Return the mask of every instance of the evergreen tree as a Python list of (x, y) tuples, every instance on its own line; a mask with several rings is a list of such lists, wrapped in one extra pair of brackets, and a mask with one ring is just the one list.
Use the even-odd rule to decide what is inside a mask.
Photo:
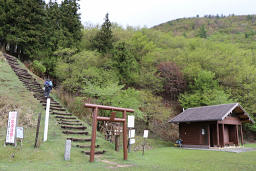
[(95, 38), (92, 40), (92, 44), (93, 48), (97, 49), (100, 52), (105, 53), (109, 51), (109, 50), (113, 48), (113, 44), (112, 46), (113, 41), (113, 37), (111, 27), (111, 23), (108, 17), (109, 14), (107, 13), (105, 17), (105, 20), (101, 27), (100, 31), (96, 34)]
[(131, 52), (131, 51), (128, 46), (125, 42), (121, 42), (117, 43), (113, 50), (113, 57), (112, 57), (114, 65), (113, 66), (117, 69), (119, 73), (120, 81), (124, 84), (132, 85), (135, 81), (135, 80), (138, 75), (139, 66), (137, 62), (135, 57)]
[(8, 43), (10, 48), (10, 52), (12, 53), (16, 52), (23, 57), (29, 57), (36, 56), (40, 50), (44, 49), (46, 41), (45, 23), (45, 17), (44, 2), (41, 0), (20, 0), (16, 1), (14, 0), (5, 1), (5, 25), (1, 27), (5, 36), (2, 41), (4, 44)]
[(80, 14), (78, 13), (79, 7), (80, 9), (78, 2), (80, 0), (63, 0), (60, 6), (60, 11), (61, 21), (62, 31), (65, 36), (66, 40), (66, 42), (60, 42), (60, 46), (63, 47), (69, 48), (73, 47), (77, 47), (81, 39), (82, 35), (82, 30), (81, 32), (82, 26), (80, 19)]
[(204, 25), (203, 24), (200, 28), (198, 33), (197, 36), (201, 38), (207, 38), (207, 32)]

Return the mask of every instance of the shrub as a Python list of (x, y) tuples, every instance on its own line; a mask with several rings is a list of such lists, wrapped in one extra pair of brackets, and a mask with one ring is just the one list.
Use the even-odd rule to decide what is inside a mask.
[(34, 60), (31, 66), (34, 73), (39, 76), (43, 76), (46, 71), (46, 67), (39, 61), (38, 60)]

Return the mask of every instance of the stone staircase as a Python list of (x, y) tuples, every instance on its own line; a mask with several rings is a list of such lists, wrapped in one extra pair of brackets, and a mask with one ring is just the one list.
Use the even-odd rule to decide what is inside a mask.
[[(67, 110), (60, 103), (56, 101), (51, 97), (50, 96), (51, 100), (50, 111), (50, 115), (54, 116), (56, 121), (60, 127), (62, 129), (63, 129), (62, 133), (66, 135), (66, 139), (68, 139), (72, 141), (73, 146), (78, 148), (87, 149), (87, 150), (81, 152), (87, 155), (90, 155), (90, 145), (91, 139), (88, 132), (86, 131), (87, 127), (71, 113), (67, 112)], [(22, 68), (18, 62), (17, 58), (13, 56), (6, 54), (4, 54), (4, 55), (12, 69), (18, 77), (19, 79), (29, 91), (33, 93), (34, 98), (35, 98), (41, 103), (44, 108), (46, 108), (46, 99), (44, 96), (44, 92), (42, 88), (42, 85), (37, 82), (35, 78), (25, 69)], [(98, 150), (100, 151), (95, 151), (95, 154), (104, 154), (106, 150)], [(100, 148), (100, 146), (96, 144), (95, 148)]]

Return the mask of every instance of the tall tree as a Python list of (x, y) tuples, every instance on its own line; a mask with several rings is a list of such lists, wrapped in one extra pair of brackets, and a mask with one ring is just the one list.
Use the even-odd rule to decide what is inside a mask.
[(190, 92), (186, 92), (180, 96), (179, 100), (182, 106), (182, 107), (186, 108), (202, 106), (213, 105), (225, 103), (230, 103), (234, 101), (230, 98), (230, 94), (226, 93), (219, 85), (217, 80), (213, 79), (215, 78), (215, 74), (209, 71), (201, 71), (198, 75), (194, 80), (194, 83), (189, 86), (190, 90)]
[(41, 0), (9, 0), (5, 2), (5, 25), (1, 28), (4, 32), (5, 37), (2, 41), (9, 44), (11, 52), (16, 52), (23, 57), (34, 56), (39, 52), (37, 51), (44, 49), (46, 40), (46, 33), (44, 28), (45, 26), (45, 17), (44, 2)]
[(78, 5), (79, 0), (64, 0), (60, 5), (61, 19), (62, 31), (66, 38), (66, 42), (62, 44), (60, 42), (60, 46), (65, 47), (69, 47), (67, 48), (73, 47), (77, 47), (81, 39), (82, 35), (82, 30), (81, 32), (82, 26), (80, 19), (80, 15), (78, 12), (78, 11), (80, 8), (79, 3)]
[(105, 53), (109, 51), (109, 50), (113, 48), (113, 37), (111, 27), (111, 23), (108, 16), (109, 16), (108, 12), (105, 17), (105, 20), (101, 27), (100, 31), (96, 34), (95, 38), (92, 40), (92, 44), (93, 48), (97, 49), (100, 52)]
[(179, 68), (175, 63), (171, 62), (161, 62), (157, 67), (159, 74), (159, 75), (162, 79), (163, 83), (163, 92), (161, 92), (162, 96), (166, 98), (167, 99), (173, 100), (177, 100), (179, 94), (185, 91), (186, 85), (185, 81), (183, 77), (183, 72), (182, 74)]

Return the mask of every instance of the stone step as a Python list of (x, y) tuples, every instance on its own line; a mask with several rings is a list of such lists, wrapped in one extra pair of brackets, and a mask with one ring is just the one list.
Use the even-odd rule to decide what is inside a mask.
[(83, 139), (84, 138), (67, 138), (67, 140), (70, 140), (76, 142), (89, 142), (92, 140), (89, 138), (85, 139), (87, 138)]
[(72, 116), (72, 114), (70, 113), (61, 113), (53, 112), (52, 115), (56, 115), (67, 116)]
[(27, 72), (21, 71), (23, 72), (18, 71), (14, 73), (16, 73), (16, 75), (20, 76), (18, 75), (23, 75), (28, 77), (32, 77), (32, 75), (31, 75)]
[(76, 126), (74, 125), (80, 126), (83, 124), (81, 123), (76, 123), (62, 122), (58, 122), (58, 124), (63, 125), (71, 125)]
[(66, 111), (66, 109), (65, 108), (61, 108), (55, 107), (50, 106), (51, 111), (52, 110), (61, 111)]
[(19, 61), (16, 59), (18, 58), (13, 58), (5, 56), (5, 57), (9, 62), (9, 60), (15, 62)]
[(34, 77), (30, 76), (25, 76), (20, 74), (20, 75), (17, 76), (23, 78), (28, 79), (32, 79)]
[[(52, 107), (59, 108), (64, 108), (62, 106), (58, 104), (59, 105), (53, 104), (49, 105)], [(42, 106), (46, 106), (46, 103), (42, 103)]]
[(76, 134), (79, 135), (77, 134), (82, 135), (88, 135), (88, 132), (84, 131), (62, 131), (62, 133), (67, 134)]
[(88, 128), (84, 126), (79, 126), (81, 127), (77, 126), (76, 127), (74, 126), (68, 126), (62, 125), (61, 128), (64, 129), (75, 129), (84, 130)]
[(63, 119), (65, 120), (66, 118), (68, 121), (68, 119), (72, 120), (77, 118), (75, 117), (69, 117), (59, 116), (55, 116), (55, 118), (60, 119), (64, 120)]
[(12, 67), (14, 71), (14, 72), (18, 73), (16, 72), (23, 73), (28, 73), (28, 71), (24, 69), (14, 66), (12, 66)]
[(77, 120), (71, 120), (61, 119), (57, 119), (58, 122), (64, 122), (68, 123), (66, 122), (71, 123), (76, 123), (81, 121)]
[(16, 61), (7, 60), (9, 61), (7, 62), (11, 65), (15, 65), (16, 66), (20, 64)]
[[(51, 105), (59, 105), (59, 103), (52, 100), (51, 99), (51, 103), (50, 101)], [(46, 99), (45, 101), (41, 101), (40, 99), (40, 103), (42, 104), (46, 104)]]
[[(94, 154), (96, 155), (103, 154), (107, 151), (104, 150), (102, 151), (95, 151)], [(85, 155), (90, 155), (90, 152), (88, 151), (82, 151), (80, 152), (87, 154)]]
[[(91, 148), (91, 146), (89, 145), (75, 145), (75, 147), (82, 148)], [(95, 148), (99, 148), (101, 146), (97, 145), (96, 144)]]
[(12, 66), (16, 66), (16, 67), (20, 65), (17, 63), (13, 63), (15, 62), (8, 61), (9, 65)]

